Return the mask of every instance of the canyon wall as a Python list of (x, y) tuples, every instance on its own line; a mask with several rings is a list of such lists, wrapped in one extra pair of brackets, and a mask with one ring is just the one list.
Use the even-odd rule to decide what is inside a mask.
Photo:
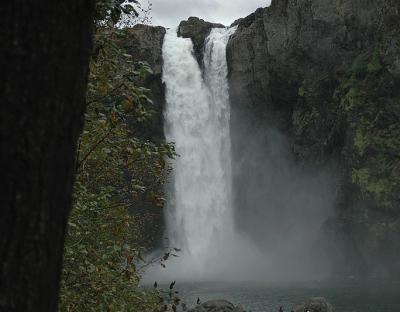
[[(139, 24), (130, 29), (126, 29), (126, 32), (121, 43), (128, 53), (133, 56), (133, 65), (140, 69), (139, 62), (145, 62), (150, 66), (151, 72), (145, 74), (140, 82), (140, 86), (149, 90), (148, 95), (152, 102), (152, 109), (153, 113), (149, 121), (144, 124), (131, 121), (135, 135), (150, 142), (159, 143), (164, 143), (165, 139), (163, 127), (163, 111), (165, 104), (165, 88), (162, 82), (162, 70), (163, 66), (162, 49), (163, 41), (166, 31), (163, 27), (156, 27)], [(153, 249), (161, 246), (165, 229), (164, 214), (164, 210), (153, 203), (143, 200), (131, 207), (131, 212), (136, 215), (141, 222), (142, 230), (138, 235), (141, 241), (141, 245), (145, 246), (149, 249)]]
[[(238, 165), (236, 177), (236, 185), (242, 185), (241, 181), (252, 180), (257, 169), (251, 161), (246, 164), (249, 133), (256, 133), (266, 123), (276, 128), (288, 138), (288, 144), (296, 163), (317, 171), (332, 166), (336, 177), (334, 214), (324, 225), (325, 232), (332, 240), (332, 249), (337, 267), (344, 273), (366, 275), (383, 275), (389, 272), (400, 272), (400, 263), (398, 257), (400, 253), (400, 190), (399, 186), (400, 168), (400, 2), (387, 0), (376, 1), (360, 0), (355, 1), (309, 0), (273, 0), (270, 7), (258, 10), (253, 14), (237, 22), (239, 28), (228, 44), (229, 74), (232, 109), (232, 123), (241, 127), (232, 126), (233, 154)], [(237, 187), (237, 200), (243, 207), (252, 207), (251, 190)]]
[[(321, 175), (319, 180), (300, 179), (305, 186), (309, 183), (315, 188), (320, 181), (332, 179), (332, 202), (333, 210), (321, 229), (330, 243), (325, 246), (333, 260), (336, 273), (381, 276), (395, 273), (400, 275), (400, 182), (400, 3), (396, 0), (273, 0), (270, 7), (262, 9), (234, 23), (238, 28), (228, 43), (228, 60), (231, 106), (231, 129), (234, 175), (235, 206), (241, 222), (249, 225), (260, 212), (254, 209), (268, 194), (267, 185), (261, 185), (269, 171), (262, 166), (264, 154), (253, 153), (249, 146), (254, 145), (254, 150), (261, 146), (267, 153), (272, 141), (279, 140), (281, 153), (274, 157), (288, 159), (291, 166)], [(157, 112), (149, 136), (163, 140), (162, 109), (164, 102), (164, 88), (161, 81), (163, 28), (138, 25), (131, 32), (125, 43), (138, 59), (149, 62), (154, 72), (144, 83), (152, 90)], [(178, 34), (193, 40), (196, 59), (202, 65), (204, 42), (212, 27), (223, 27), (195, 18), (190, 18), (179, 25)], [(275, 171), (269, 183), (279, 183), (279, 171)], [(248, 235), (259, 235), (255, 226)], [(280, 226), (279, 221), (270, 230), (271, 237), (276, 226)], [(323, 208), (324, 202), (313, 203)], [(262, 135), (267, 130), (274, 135)], [(158, 223), (163, 218), (158, 215)], [(278, 167), (284, 163), (278, 161)]]

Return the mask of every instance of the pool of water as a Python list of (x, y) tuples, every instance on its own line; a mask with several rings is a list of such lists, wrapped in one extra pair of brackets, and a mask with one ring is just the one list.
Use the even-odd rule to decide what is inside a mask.
[(280, 305), (287, 311), (291, 311), (292, 308), (312, 297), (324, 297), (333, 304), (337, 312), (400, 312), (400, 282), (390, 281), (367, 281), (345, 280), (347, 281), (298, 283), (289, 285), (273, 285), (267, 286), (248, 283), (190, 283), (176, 284), (175, 289), (179, 292), (179, 296), (191, 307), (195, 305), (198, 298), (203, 302), (212, 299), (225, 299), (235, 304), (240, 304), (244, 306), (248, 312), (273, 312), (278, 311)]

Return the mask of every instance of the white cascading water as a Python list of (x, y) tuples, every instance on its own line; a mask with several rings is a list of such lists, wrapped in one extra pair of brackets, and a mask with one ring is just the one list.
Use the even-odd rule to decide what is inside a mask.
[[(273, 226), (271, 241), (286, 242), (282, 248), (263, 247), (248, 238), (235, 227), (232, 199), (231, 149), (230, 136), (230, 107), (227, 74), (226, 45), (235, 28), (221, 28), (212, 30), (205, 43), (203, 73), (195, 58), (191, 39), (178, 38), (176, 30), (168, 30), (164, 39), (163, 52), (163, 81), (166, 85), (166, 106), (164, 112), (166, 138), (168, 142), (174, 142), (179, 156), (172, 162), (173, 172), (169, 179), (166, 213), (168, 247), (181, 249), (178, 259), (173, 257), (167, 261), (165, 270), (158, 265), (146, 272), (145, 281), (151, 282), (158, 281), (259, 281), (292, 279), (293, 273), (302, 275), (303, 265), (298, 265), (299, 255), (305, 254), (310, 259), (308, 246), (314, 242), (306, 233), (316, 233), (321, 223), (302, 218), (303, 222), (294, 224), (279, 218), (275, 219), (279, 224)], [(294, 179), (295, 191), (282, 192), (286, 184), (280, 189), (268, 185), (277, 191), (277, 195), (265, 196), (266, 203), (260, 202), (260, 208), (275, 209), (279, 208), (279, 201), (273, 202), (282, 194), (288, 194), (286, 200), (290, 198), (298, 199), (299, 203), (294, 203), (290, 208), (290, 213), (296, 216), (321, 206), (303, 198), (325, 198), (298, 186), (297, 178), (306, 185), (312, 185), (307, 178), (295, 173), (285, 176), (288, 186), (292, 185), (290, 177)], [(260, 230), (268, 230), (267, 218), (254, 223)], [(279, 154), (281, 144), (279, 140), (271, 140)], [(267, 153), (265, 161), (272, 163), (276, 159)], [(311, 274), (315, 271), (314, 264), (308, 264)], [(289, 167), (290, 162), (286, 158), (280, 162)], [(294, 235), (289, 239), (284, 240), (289, 231)], [(250, 148), (251, 151), (258, 152), (257, 148)], [(271, 173), (277, 173), (271, 165)]]
[(163, 71), (163, 80), (166, 84), (165, 133), (167, 141), (174, 142), (179, 156), (173, 162), (173, 172), (170, 183), (167, 210), (167, 235), (169, 239), (169, 246), (181, 249), (180, 257), (167, 263), (167, 269), (162, 273), (156, 273), (156, 279), (161, 280), (165, 277), (183, 280), (223, 278), (224, 272), (229, 276), (233, 262), (240, 261), (236, 248), (240, 240), (235, 237), (233, 210), (231, 203), (231, 180), (230, 107), (227, 77), (226, 46), (230, 36), (234, 33), (235, 28), (213, 29), (206, 40), (204, 58), (204, 76), (195, 58), (191, 40), (178, 37), (175, 30), (168, 30), (164, 40), (163, 51), (164, 66)]

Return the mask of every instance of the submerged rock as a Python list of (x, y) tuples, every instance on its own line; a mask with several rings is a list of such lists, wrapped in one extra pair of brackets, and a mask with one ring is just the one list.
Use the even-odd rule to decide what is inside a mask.
[(225, 300), (210, 300), (188, 311), (189, 312), (246, 312), (241, 305), (235, 307), (233, 304)]
[(325, 298), (321, 297), (316, 297), (308, 300), (307, 302), (300, 306), (296, 307), (294, 311), (297, 312), (333, 312), (335, 311), (333, 307)]

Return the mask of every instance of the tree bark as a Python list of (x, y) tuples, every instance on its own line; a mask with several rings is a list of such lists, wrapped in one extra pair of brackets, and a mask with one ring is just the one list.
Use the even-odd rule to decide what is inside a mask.
[(92, 32), (94, 9), (94, 0), (14, 0), (1, 2), (0, 9), (0, 191), (0, 310), (9, 312), (20, 311), (28, 312), (33, 311), (47, 312), (56, 311), (57, 306), (65, 230), (71, 202), (76, 144), (82, 127), (85, 104), (85, 97)]

